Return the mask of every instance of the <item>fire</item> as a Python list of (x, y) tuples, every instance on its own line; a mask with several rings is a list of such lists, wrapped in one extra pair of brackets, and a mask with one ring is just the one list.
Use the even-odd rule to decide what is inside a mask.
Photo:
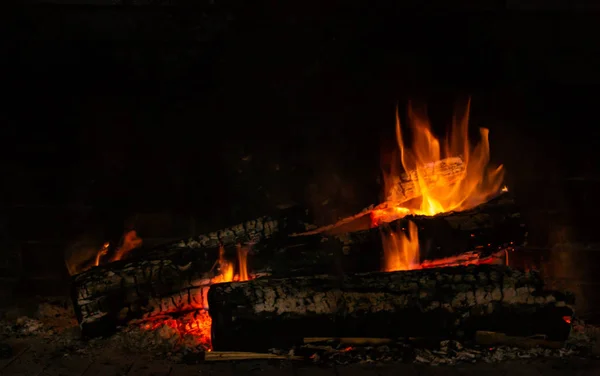
[(110, 243), (106, 242), (97, 254), (96, 257), (95, 262), (95, 266), (99, 266), (101, 258), (107, 254), (109, 249)]
[(418, 230), (415, 222), (409, 221), (408, 226), (408, 235), (401, 231), (394, 231), (389, 234), (383, 235), (384, 259), (385, 257), (384, 271), (395, 271), (419, 269), (419, 253)]
[(177, 318), (167, 317), (158, 317), (146, 322), (142, 326), (143, 330), (154, 331), (159, 331), (169, 338), (176, 336), (177, 344), (185, 345), (193, 347), (202, 347), (207, 351), (211, 351), (211, 319), (207, 310), (198, 310), (181, 316)]
[(248, 249), (238, 244), (237, 247), (238, 266), (239, 270), (239, 280), (241, 281), (245, 281), (249, 280), (248, 275), (247, 265), (247, 261)]
[(234, 280), (234, 265), (230, 261), (225, 258), (225, 249), (222, 245), (219, 249), (219, 258), (217, 262), (220, 270), (220, 272), (217, 276), (212, 279), (212, 283), (230, 282)]
[(110, 262), (121, 260), (126, 254), (132, 250), (141, 246), (143, 241), (137, 234), (136, 230), (132, 230), (125, 233), (123, 237), (122, 243), (118, 249), (116, 250), (115, 255), (111, 258)]
[[(461, 117), (454, 116), (449, 136), (441, 140), (434, 136), (426, 114), (417, 112), (411, 105), (408, 109), (408, 121), (412, 135), (412, 143), (409, 147), (405, 142), (398, 112), (396, 112), (396, 138), (399, 154), (394, 156), (389, 170), (384, 171), (384, 185), (386, 201), (372, 212), (373, 224), (392, 221), (410, 214), (432, 216), (444, 212), (467, 210), (485, 202), (507, 188), (502, 186), (504, 172), (503, 166), (489, 167), (490, 151), (488, 136), (490, 130), (480, 127), (480, 142), (474, 145), (469, 144), (468, 129), (470, 104), (468, 103)], [(421, 268), (419, 261), (418, 229), (414, 223), (409, 222), (408, 236), (403, 232), (382, 233), (383, 240), (386, 271)]]
[(250, 279), (247, 267), (247, 256), (249, 251), (248, 248), (242, 246), (238, 243), (237, 248), (238, 274), (235, 274), (235, 264), (225, 257), (225, 248), (220, 245), (219, 252), (219, 257), (215, 265), (219, 266), (219, 274), (211, 279), (211, 283), (219, 283), (237, 281), (246, 281)]
[[(205, 308), (189, 313), (177, 318), (169, 317), (171, 316), (154, 318), (143, 327), (147, 330), (158, 330), (166, 328), (176, 332), (178, 338), (182, 341), (195, 341), (195, 345), (200, 345), (209, 352), (211, 348), (211, 328), (212, 320), (207, 310), (209, 302), (205, 301)], [(246, 281), (252, 278), (249, 273), (247, 267), (247, 259), (249, 251), (248, 247), (237, 244), (237, 250), (238, 274), (235, 274), (235, 263), (227, 259), (224, 246), (219, 246), (219, 257), (213, 269), (218, 266), (216, 273), (217, 275), (211, 278), (211, 284), (238, 281)]]
[(110, 242), (105, 242), (100, 249), (92, 246), (82, 248), (76, 247), (75, 252), (65, 253), (65, 263), (70, 274), (73, 275), (81, 273), (93, 267), (97, 267), (108, 262), (118, 261), (124, 258), (130, 252), (134, 249), (139, 248), (144, 241), (138, 236), (136, 231), (132, 230), (124, 233), (121, 240), (120, 244), (116, 249), (113, 255), (109, 257), (110, 246)]

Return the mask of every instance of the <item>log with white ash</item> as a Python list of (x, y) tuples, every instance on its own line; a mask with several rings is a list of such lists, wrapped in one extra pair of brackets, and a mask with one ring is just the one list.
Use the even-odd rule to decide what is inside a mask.
[[(104, 336), (129, 323), (186, 320), (182, 325), (203, 338), (205, 346), (220, 350), (262, 350), (274, 347), (288, 347), (301, 342), (303, 337), (409, 337), (466, 338), (481, 330), (486, 330), (525, 336), (542, 334), (563, 341), (569, 331), (568, 319), (572, 316), (570, 295), (544, 289), (542, 281), (536, 273), (523, 273), (507, 268), (511, 254), (525, 242), (526, 231), (514, 201), (508, 193), (503, 194), (470, 210), (427, 216), (410, 215), (385, 224), (374, 222), (374, 208), (322, 231), (309, 230), (304, 210), (293, 210), (277, 217), (265, 217), (223, 230), (157, 248), (133, 258), (98, 266), (74, 276), (72, 288), (75, 311), (85, 337)], [(396, 272), (379, 272), (389, 270), (389, 246), (384, 239), (392, 233), (402, 234), (415, 225), (418, 229), (418, 242), (422, 250), (415, 265)], [(190, 323), (190, 313), (195, 313), (196, 323)]]

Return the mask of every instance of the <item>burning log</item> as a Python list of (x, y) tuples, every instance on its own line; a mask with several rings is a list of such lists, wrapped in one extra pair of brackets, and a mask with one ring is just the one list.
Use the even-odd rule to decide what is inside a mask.
[(174, 260), (148, 260), (124, 263), (115, 263), (92, 269), (73, 278), (72, 295), (76, 314), (84, 335), (89, 336), (102, 335), (119, 325), (134, 319), (147, 319), (163, 315), (184, 313), (208, 308), (206, 298), (209, 286), (214, 283), (248, 279), (245, 261), (246, 249), (238, 245), (237, 252), (239, 261), (237, 270), (230, 260), (233, 256), (226, 257), (224, 248), (220, 247), (217, 252), (206, 249), (202, 256), (185, 264), (178, 263)]
[[(102, 335), (109, 329), (133, 319), (148, 318), (164, 314), (207, 308), (206, 292), (211, 284), (222, 274), (218, 241), (216, 247), (208, 248), (209, 243), (198, 245), (205, 248), (180, 248), (165, 247), (145, 255), (144, 259), (116, 262), (91, 269), (73, 277), (72, 292), (76, 314), (86, 336)], [(427, 268), (472, 264), (505, 262), (506, 254), (504, 250), (520, 244), (524, 239), (525, 230), (513, 200), (506, 194), (468, 211), (441, 215), (433, 217), (417, 216), (409, 218), (420, 228), (419, 234), (423, 259), (420, 267)], [(389, 227), (372, 229), (337, 235), (286, 236), (283, 231), (252, 246), (247, 268), (253, 275), (270, 274), (276, 277), (305, 276), (319, 274), (332, 274), (337, 257), (341, 254), (343, 271), (348, 272), (369, 272), (381, 269), (382, 231), (389, 231)], [(391, 228), (406, 226), (408, 219), (402, 219), (391, 223)], [(228, 260), (237, 260), (233, 246), (224, 249), (230, 253)], [(219, 237), (229, 244), (240, 237)]]
[(228, 247), (240, 244), (257, 244), (269, 239), (285, 238), (296, 231), (305, 231), (309, 219), (307, 210), (294, 206), (280, 211), (277, 216), (264, 216), (233, 226), (172, 243), (156, 247), (140, 256), (144, 259), (189, 258), (195, 259), (198, 250), (215, 249), (221, 246)]
[[(278, 216), (265, 216), (228, 228), (151, 249), (139, 249), (132, 251), (133, 256), (131, 260), (117, 261), (96, 267), (73, 276), (72, 295), (76, 315), (82, 327), (83, 334), (87, 336), (102, 335), (119, 325), (134, 319), (149, 318), (160, 315), (206, 308), (206, 292), (209, 286), (216, 281), (228, 281), (224, 274), (231, 274), (232, 279), (235, 273), (243, 280), (248, 278), (246, 265), (247, 247), (238, 248), (239, 244), (253, 244), (253, 249), (258, 250), (264, 242), (272, 246), (282, 243), (281, 239), (287, 239), (289, 234), (306, 228), (307, 212), (296, 207), (281, 210)], [(226, 249), (232, 254), (224, 258), (222, 252)], [(233, 265), (244, 263), (243, 267), (239, 267), (235, 271)], [(232, 249), (237, 249), (237, 256), (233, 255)], [(230, 267), (229, 271), (225, 273), (224, 267)], [(229, 261), (236, 259), (237, 263)]]
[(425, 186), (428, 191), (443, 187), (447, 187), (460, 181), (466, 177), (466, 166), (461, 158), (457, 157), (443, 159), (433, 163), (426, 164), (421, 167), (393, 177), (389, 187), (387, 200), (396, 204), (401, 204), (410, 200), (421, 196), (422, 192), (421, 186)]
[(428, 190), (449, 186), (463, 180), (466, 174), (466, 167), (461, 158), (456, 157), (443, 159), (434, 163), (427, 164), (420, 168), (390, 178), (391, 182), (387, 183), (388, 185), (386, 201), (378, 206), (365, 209), (360, 213), (354, 216), (341, 219), (337, 223), (321, 227), (304, 232), (298, 235), (305, 236), (318, 234), (351, 232), (372, 224), (372, 220), (369, 216), (374, 212), (382, 212), (389, 211), (390, 221), (398, 218), (398, 214), (408, 214), (406, 213), (397, 213), (398, 206), (410, 200), (417, 198), (421, 196), (421, 191), (420, 184), (425, 185)]
[(328, 276), (285, 278), (261, 278), (246, 282), (214, 284), (208, 292), (209, 312), (212, 318), (212, 339), (215, 350), (248, 350), (290, 345), (306, 337), (375, 337), (388, 338), (413, 337), (473, 337), (477, 330), (497, 331), (511, 335), (524, 336), (542, 334), (553, 340), (564, 340), (570, 331), (570, 322), (573, 312), (569, 305), (572, 301), (570, 296), (557, 292), (544, 290), (542, 281), (537, 273), (524, 273), (501, 266), (473, 266), (384, 273), (380, 272), (348, 275), (341, 280)]
[(134, 319), (171, 312), (204, 307), (205, 295), (211, 280), (209, 272), (214, 261), (200, 259), (195, 263), (180, 265), (171, 260), (151, 260), (126, 263), (115, 263), (93, 269), (75, 276), (72, 285), (72, 295), (76, 315), (81, 326), (83, 334), (87, 336), (103, 335), (112, 330), (119, 324)]
[[(410, 215), (385, 224), (373, 223), (374, 214), (368, 219), (369, 223), (375, 227), (349, 232), (345, 230), (357, 228), (355, 224), (347, 223), (340, 227), (322, 234), (298, 234), (294, 236), (298, 245), (304, 239), (305, 244), (320, 242), (320, 248), (332, 250), (342, 248), (344, 255), (344, 271), (349, 272), (365, 272), (381, 269), (381, 257), (373, 257), (373, 253), (385, 248), (384, 239), (393, 233), (401, 233), (410, 228), (411, 221), (418, 230), (419, 258), (417, 265), (422, 268), (475, 264), (480, 260), (501, 254), (510, 263), (510, 251), (524, 244), (527, 232), (518, 207), (509, 192), (503, 194), (470, 210), (439, 214), (435, 216)], [(356, 220), (365, 225), (365, 217)], [(290, 255), (295, 251), (289, 250)]]

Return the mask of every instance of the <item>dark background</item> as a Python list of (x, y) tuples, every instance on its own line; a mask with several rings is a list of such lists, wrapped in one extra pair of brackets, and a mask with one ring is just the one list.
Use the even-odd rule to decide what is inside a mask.
[[(252, 2), (228, 0), (196, 3), (193, 7), (35, 5), (11, 7), (3, 24), (3, 85), (5, 110), (0, 111), (2, 156), (1, 221), (5, 265), (31, 287), (65, 280), (63, 252), (79, 239), (99, 245), (122, 234), (124, 226), (135, 226), (144, 240), (155, 243), (212, 230), (276, 211), (278, 206), (296, 202), (311, 209), (319, 223), (327, 223), (376, 202), (381, 189), (377, 182), (381, 155), (392, 148), (395, 106), (414, 98), (427, 103), (439, 131), (449, 122), (453, 102), (472, 96), (472, 127), (490, 127), (492, 160), (505, 164), (508, 184), (521, 203), (530, 228), (530, 243), (544, 248), (559, 242), (593, 242), (596, 231), (594, 218), (598, 200), (598, 93), (600, 78), (599, 12), (520, 10), (530, 6), (509, 2), (492, 2), (459, 8), (449, 5), (419, 9), (409, 3), (355, 1), (349, 2)], [(22, 268), (11, 266), (20, 258)]]

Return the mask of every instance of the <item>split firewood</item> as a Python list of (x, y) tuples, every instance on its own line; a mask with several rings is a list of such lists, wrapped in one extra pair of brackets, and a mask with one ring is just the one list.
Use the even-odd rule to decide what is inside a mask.
[(415, 169), (395, 177), (391, 184), (391, 189), (386, 200), (399, 204), (421, 196), (421, 186), (424, 185), (428, 191), (434, 190), (441, 187), (446, 187), (456, 183), (464, 179), (466, 175), (466, 166), (461, 158), (457, 157), (451, 157), (421, 166)]
[[(397, 233), (408, 227), (410, 222), (414, 223), (418, 229), (420, 262), (423, 267), (443, 267), (461, 264), (478, 263), (478, 260), (490, 257), (497, 258), (502, 257), (505, 264), (507, 258), (505, 250), (512, 250), (523, 245), (527, 235), (527, 229), (520, 214), (519, 209), (510, 193), (503, 193), (497, 197), (472, 209), (459, 212), (444, 213), (434, 216), (411, 215), (374, 228), (342, 233), (320, 234), (293, 237), (296, 242), (311, 244), (320, 244), (320, 248), (325, 250), (342, 248), (344, 256), (344, 271), (349, 272), (361, 272), (381, 270), (381, 258), (372, 256), (374, 252), (381, 256), (382, 245), (382, 234)], [(287, 257), (292, 258), (305, 251), (307, 247), (299, 247), (288, 252)]]
[(379, 272), (347, 275), (341, 287), (337, 287), (338, 280), (329, 276), (286, 278), (264, 278), (246, 282), (218, 284), (211, 286), (208, 295), (209, 312), (213, 320), (212, 339), (215, 350), (239, 349), (248, 350), (273, 347), (274, 343), (290, 344), (307, 337), (379, 337), (386, 338), (446, 336), (451, 337), (472, 337), (478, 329), (527, 336), (540, 333), (547, 335), (550, 340), (564, 340), (570, 331), (570, 324), (563, 318), (572, 316), (571, 297), (556, 291), (545, 291), (542, 279), (535, 273), (524, 273), (501, 266), (482, 265), (476, 266), (383, 273)]

